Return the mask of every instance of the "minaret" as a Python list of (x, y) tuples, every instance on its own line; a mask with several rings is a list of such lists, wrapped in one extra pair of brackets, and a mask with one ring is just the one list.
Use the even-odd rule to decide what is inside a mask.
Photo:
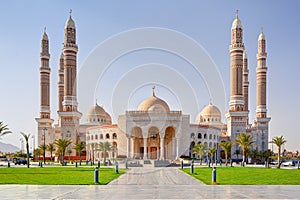
[[(245, 111), (249, 111), (248, 106), (248, 93), (249, 87), (248, 72), (249, 74), (248, 65), (248, 60), (247, 56), (246, 51), (244, 51), (243, 56), (243, 89), (242, 94), (243, 92), (244, 105), (244, 109)], [(247, 122), (248, 124), (248, 120), (247, 118)]]
[(256, 58), (257, 56), (257, 66), (256, 70), (257, 78), (257, 97), (256, 102), (257, 106), (256, 111), (256, 117), (259, 118), (266, 118), (267, 114), (266, 101), (266, 79), (267, 73), (266, 60), (267, 56), (266, 49), (266, 43), (265, 36), (263, 32), (261, 32), (258, 39), (258, 52)]
[[(229, 111), (225, 114), (228, 121), (227, 128), (228, 135), (231, 136), (232, 143), (236, 138), (238, 134), (242, 133), (246, 133), (247, 122), (248, 116), (248, 110), (245, 110), (245, 106), (243, 92), (243, 67), (244, 63), (243, 56), (244, 52), (243, 35), (243, 31), (242, 24), (238, 16), (238, 11), (231, 27), (231, 43), (229, 48), (230, 50), (230, 98), (229, 107), (230, 105)], [(232, 145), (231, 154), (231, 158), (236, 158), (235, 151), (239, 149), (238, 145)]]
[(231, 35), (230, 56), (230, 101), (229, 103), (230, 107), (230, 111), (240, 111), (244, 110), (244, 103), (242, 87), (243, 67), (243, 54), (244, 50), (243, 37), (243, 33), (242, 24), (239, 18), (238, 17), (238, 11), (236, 14), (236, 19), (233, 21), (231, 31)]
[[(63, 57), (63, 62), (64, 70), (63, 74), (64, 78), (63, 84), (64, 94), (62, 105), (62, 111), (58, 111), (59, 117), (59, 125), (61, 128), (61, 138), (65, 139), (66, 138), (71, 140), (73, 145), (77, 142), (79, 138), (79, 130), (78, 132), (79, 125), (79, 121), (82, 115), (77, 109), (78, 105), (77, 100), (77, 57), (78, 47), (76, 43), (76, 31), (75, 22), (72, 20), (71, 11), (69, 17), (66, 22), (64, 30)], [(75, 155), (76, 153), (73, 149), (73, 153), (70, 155)], [(69, 147), (71, 150), (73, 148)]]
[(51, 70), (49, 66), (50, 55), (49, 52), (49, 42), (48, 37), (46, 33), (45, 29), (44, 32), (42, 36), (41, 44), (40, 61), (40, 114), (39, 118), (35, 118), (38, 124), (38, 145), (45, 144), (49, 144), (47, 143), (51, 142), (52, 134), (51, 135), (52, 129), (53, 119), (50, 118), (50, 74)]
[(59, 63), (58, 80), (58, 112), (62, 112), (63, 110), (64, 91), (64, 57), (63, 53), (61, 53)]
[(256, 127), (256, 136), (257, 150), (260, 151), (266, 151), (268, 148), (269, 126), (269, 121), (272, 119), (267, 117), (266, 93), (267, 79), (267, 71), (266, 60), (267, 56), (266, 49), (266, 41), (265, 36), (263, 32), (261, 32), (258, 38), (258, 52), (256, 58), (257, 56), (256, 81), (256, 94), (257, 92), (256, 101), (256, 118), (254, 122), (254, 126)]

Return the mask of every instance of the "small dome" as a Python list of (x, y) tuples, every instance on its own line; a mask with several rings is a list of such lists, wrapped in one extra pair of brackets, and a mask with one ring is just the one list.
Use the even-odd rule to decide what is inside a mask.
[(71, 14), (66, 22), (65, 27), (66, 28), (71, 28), (75, 29), (75, 23), (72, 18), (71, 16)]
[(88, 122), (98, 122), (107, 124), (111, 124), (111, 116), (105, 111), (103, 107), (99, 106), (96, 102), (96, 104), (90, 107), (87, 112), (87, 118)]
[(221, 113), (218, 107), (214, 105), (210, 102), (210, 104), (208, 106), (204, 107), (204, 109), (198, 114), (196, 119), (196, 123), (207, 124), (211, 124), (220, 123), (221, 121)]
[(259, 42), (261, 40), (266, 40), (265, 37), (264, 33), (262, 32), (261, 32), (258, 38)]
[(147, 111), (164, 112), (169, 112), (170, 110), (170, 109), (167, 103), (163, 100), (155, 96), (154, 89), (155, 89), (153, 86), (153, 92), (151, 97), (145, 100), (138, 106), (138, 110), (143, 111)]
[(236, 18), (233, 22), (232, 24), (232, 28), (230, 29), (236, 29), (241, 28), (242, 30), (242, 24), (239, 18), (238, 17), (238, 13), (236, 13)]
[(203, 116), (217, 117), (221, 117), (221, 113), (218, 107), (213, 105), (211, 102), (210, 104), (203, 109), (200, 114)]

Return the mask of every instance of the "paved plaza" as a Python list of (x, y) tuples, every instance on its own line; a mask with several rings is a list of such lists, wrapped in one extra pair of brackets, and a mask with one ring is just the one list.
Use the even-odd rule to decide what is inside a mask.
[(108, 185), (62, 185), (0, 185), (1, 199), (300, 199), (300, 186), (236, 186), (205, 185), (185, 174), (176, 168), (132, 168), (129, 172), (123, 175), (119, 178), (113, 181)]

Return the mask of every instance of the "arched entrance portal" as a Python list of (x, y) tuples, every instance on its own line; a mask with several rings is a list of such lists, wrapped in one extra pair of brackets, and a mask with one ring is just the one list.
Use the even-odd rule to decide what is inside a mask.
[(157, 159), (159, 158), (160, 146), (160, 136), (159, 131), (157, 127), (151, 127), (148, 131), (147, 143), (148, 151), (148, 158), (153, 159)]
[(176, 146), (175, 142), (175, 128), (173, 127), (167, 127), (165, 132), (164, 145), (164, 158), (166, 159), (170, 159), (170, 160), (175, 158), (176, 153), (174, 152), (176, 151), (175, 146)]
[(132, 135), (131, 135), (133, 139), (133, 158), (135, 159), (139, 159), (143, 158), (143, 140), (142, 129), (139, 127), (133, 127), (132, 130)]

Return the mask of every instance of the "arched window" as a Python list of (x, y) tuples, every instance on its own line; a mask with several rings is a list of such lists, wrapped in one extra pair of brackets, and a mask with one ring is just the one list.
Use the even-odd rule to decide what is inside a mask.
[(113, 139), (117, 139), (117, 134), (115, 133), (113, 133), (112, 137)]
[(193, 133), (191, 133), (191, 139), (194, 139), (195, 138), (195, 134)]
[(207, 139), (207, 134), (205, 133), (204, 135), (204, 139)]
[(91, 137), (91, 140), (93, 140), (93, 134)]
[(95, 140), (98, 140), (98, 135), (95, 135)]
[(87, 136), (87, 140), (90, 140), (90, 136)]
[(212, 143), (210, 141), (209, 146), (210, 149), (212, 147)]
[(202, 139), (202, 134), (200, 133), (198, 133), (198, 139)]
[(209, 138), (211, 141), (212, 137), (212, 134), (209, 134)]
[(100, 134), (100, 139), (103, 139), (103, 134)]
[(106, 135), (106, 139), (110, 139), (110, 136), (108, 132)]

